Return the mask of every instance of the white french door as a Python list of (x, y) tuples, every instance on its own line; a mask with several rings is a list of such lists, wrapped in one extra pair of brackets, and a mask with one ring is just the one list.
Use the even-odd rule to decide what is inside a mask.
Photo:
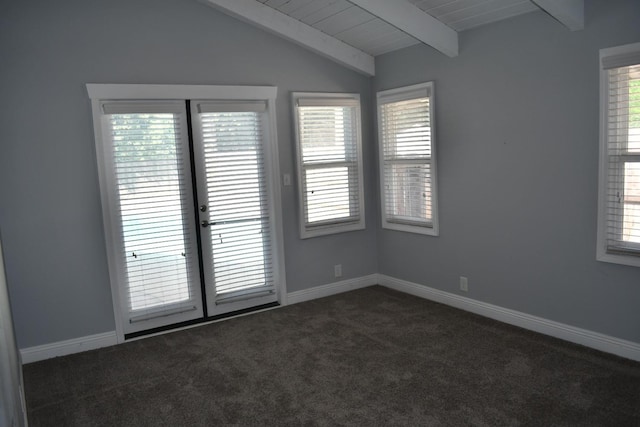
[(113, 285), (125, 335), (203, 317), (203, 307), (199, 280), (196, 220), (193, 214), (193, 199), (187, 117), (183, 101), (146, 102), (132, 101), (109, 101), (101, 104), (103, 131), (103, 159), (105, 164), (106, 190), (110, 207), (105, 213), (109, 217), (110, 259)]
[(200, 101), (191, 103), (191, 114), (194, 131), (194, 153), (198, 192), (200, 224), (207, 307), (209, 316), (213, 316), (277, 301), (273, 277), (272, 232), (265, 160), (264, 139), (264, 122), (265, 102), (222, 102)]
[(281, 285), (278, 260), (280, 227), (275, 214), (274, 185), (277, 168), (274, 162), (272, 119), (268, 116), (269, 100), (228, 99), (216, 101), (103, 99), (98, 95), (115, 85), (89, 85), (90, 96), (94, 91), (94, 118), (106, 235), (117, 327), (121, 339), (169, 327), (277, 302)]

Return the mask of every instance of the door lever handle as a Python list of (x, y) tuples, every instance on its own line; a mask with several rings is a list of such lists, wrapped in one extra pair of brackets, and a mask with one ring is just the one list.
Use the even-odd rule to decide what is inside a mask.
[(203, 220), (201, 221), (201, 225), (204, 229), (205, 228), (209, 226), (216, 225), (216, 223), (214, 222), (210, 222), (207, 220)]

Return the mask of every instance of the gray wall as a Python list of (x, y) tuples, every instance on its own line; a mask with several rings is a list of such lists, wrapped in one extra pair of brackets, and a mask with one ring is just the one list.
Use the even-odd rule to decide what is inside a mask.
[(378, 90), (435, 80), (437, 117), (441, 237), (429, 237), (384, 230), (378, 236), (379, 272), (458, 294), (459, 275), (470, 278), (467, 297), (640, 343), (640, 272), (638, 268), (596, 262), (596, 234), (599, 119), (599, 88), (598, 49), (640, 41), (640, 1), (586, 1), (586, 30), (572, 33), (544, 13), (536, 12), (460, 34), (461, 56), (450, 59), (422, 45), (378, 57), (374, 87)]
[(66, 0), (60, 3), (40, 0), (25, 2), (3, 2), (0, 15), (0, 85), (2, 96), (0, 107), (0, 226), (4, 237), (6, 264), (18, 343), (21, 348), (115, 330), (104, 243), (90, 104), (85, 88), (86, 83), (227, 84), (238, 85), (278, 85), (278, 128), (281, 172), (294, 172), (290, 91), (332, 91), (361, 93), (363, 105), (363, 130), (368, 230), (301, 241), (298, 237), (295, 187), (282, 187), (288, 291), (296, 291), (334, 281), (333, 264), (342, 263), (344, 279), (376, 273), (376, 211), (370, 104), (370, 79), (227, 16), (193, 0)]
[(636, 1), (587, 1), (587, 30), (572, 33), (543, 13), (534, 13), (461, 34), (461, 55), (451, 60), (425, 46), (416, 46), (378, 58), (375, 87), (380, 90), (432, 80), (436, 82), (440, 193), (441, 236), (435, 238), (379, 229), (372, 127), (370, 80), (296, 46), (226, 16), (193, 0), (67, 0), (55, 3), (38, 0), (27, 2), (4, 2), (0, 15), (0, 118), (0, 221), (18, 345), (22, 348), (114, 330), (114, 323), (106, 261), (89, 100), (84, 85), (89, 83), (246, 84), (279, 86), (278, 131), (282, 173), (295, 171), (289, 91), (340, 91), (360, 93), (363, 101), (367, 230), (300, 241), (298, 234), (295, 187), (282, 187), (288, 291), (301, 290), (333, 281), (333, 264), (343, 263), (344, 279), (379, 272), (456, 293), (460, 274), (469, 277), (469, 297), (640, 343), (640, 269), (595, 262), (598, 134), (598, 48), (640, 41), (640, 3)]

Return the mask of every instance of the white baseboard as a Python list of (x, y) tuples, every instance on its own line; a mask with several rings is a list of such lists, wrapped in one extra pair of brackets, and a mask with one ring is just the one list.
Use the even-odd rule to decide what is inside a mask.
[(22, 349), (20, 351), (23, 364), (30, 363), (52, 358), (110, 346), (117, 344), (116, 331), (114, 331), (104, 333), (51, 343)]
[(299, 291), (292, 292), (287, 294), (287, 304), (293, 304), (320, 298), (348, 291), (362, 288), (378, 284), (378, 274), (372, 274), (370, 275), (352, 279), (344, 280)]
[[(21, 349), (20, 351), (23, 364), (35, 362), (56, 357), (63, 356), (118, 344), (117, 339), (116, 331), (88, 336)], [(377, 284), (377, 274), (337, 282), (287, 294), (287, 304), (291, 304), (324, 297)]]
[[(341, 281), (293, 292), (287, 294), (287, 304), (293, 304), (329, 296), (378, 284), (402, 292), (437, 302), (516, 326), (633, 360), (640, 361), (640, 344), (579, 328), (475, 300), (415, 283), (380, 274), (370, 275)], [(21, 349), (20, 353), (24, 364), (109, 346), (117, 344), (116, 331), (104, 333)]]
[(640, 362), (640, 344), (553, 321), (453, 294), (415, 283), (379, 274), (378, 283), (383, 286), (457, 308), (509, 324), (602, 351)]

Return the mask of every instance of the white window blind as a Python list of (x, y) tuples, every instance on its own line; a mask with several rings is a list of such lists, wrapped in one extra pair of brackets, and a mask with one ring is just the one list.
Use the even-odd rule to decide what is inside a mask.
[(378, 119), (380, 156), (381, 196), (383, 217), (382, 222), (383, 227), (397, 230), (437, 235), (438, 231), (436, 203), (436, 175), (433, 112), (433, 83), (428, 83), (403, 88), (378, 92)]
[(201, 135), (204, 151), (204, 165), (208, 186), (207, 195), (211, 225), (207, 228), (212, 244), (216, 304), (234, 301), (258, 294), (275, 292), (272, 267), (271, 233), (264, 161), (263, 131), (265, 127), (262, 113), (265, 109), (264, 103), (237, 103), (233, 105), (202, 104), (198, 106)]
[(298, 169), (301, 211), (301, 234), (303, 238), (364, 228), (364, 209), (362, 175), (360, 129), (360, 111), (359, 96), (343, 94), (310, 94), (294, 93), (298, 159)]
[(183, 103), (123, 103), (103, 103), (107, 147), (111, 166), (112, 189), (117, 208), (115, 214), (119, 219), (115, 223), (120, 225), (118, 262), (126, 283), (125, 287), (129, 324), (167, 315), (197, 310), (193, 287), (190, 283), (190, 276), (194, 270), (192, 263), (195, 243), (189, 232), (192, 223), (189, 214), (191, 186), (184, 176), (184, 170), (189, 170), (188, 161), (189, 156), (184, 127), (185, 119)]
[(601, 194), (601, 233), (600, 237), (605, 260), (611, 260), (640, 266), (640, 44), (636, 44), (630, 51), (602, 56), (602, 69), (604, 81), (603, 101), (604, 129), (601, 154)]

